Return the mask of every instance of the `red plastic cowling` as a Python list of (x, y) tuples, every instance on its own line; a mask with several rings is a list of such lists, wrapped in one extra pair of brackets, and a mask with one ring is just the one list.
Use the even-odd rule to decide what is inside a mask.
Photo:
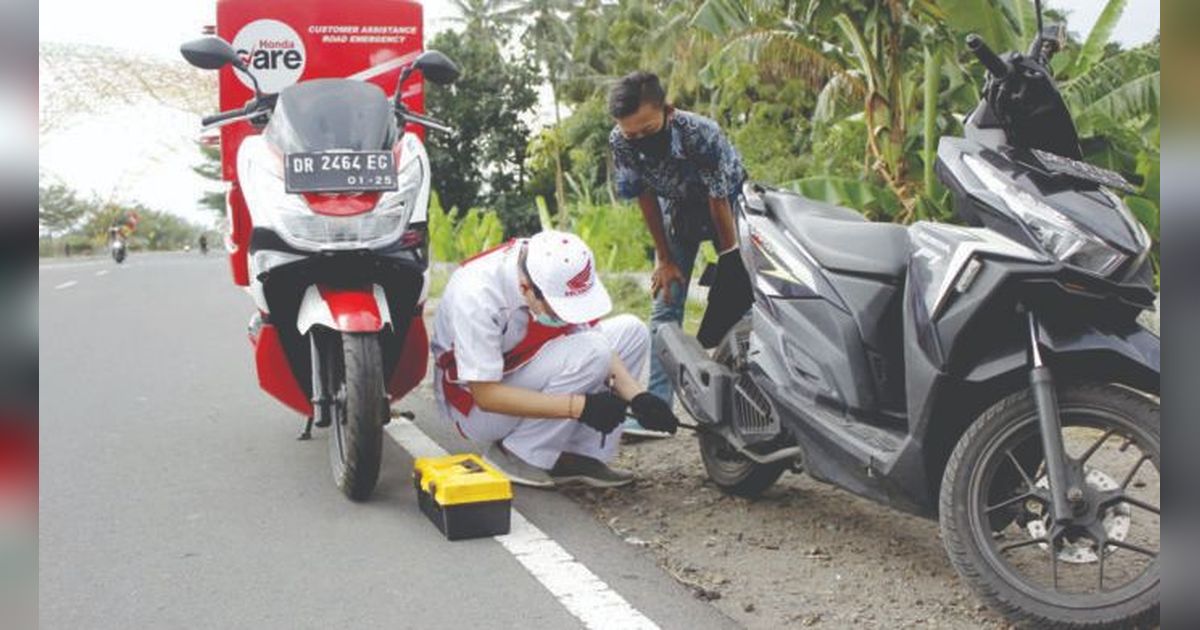
[(386, 390), (393, 401), (401, 398), (413, 389), (424, 379), (429, 359), (429, 345), (428, 338), (422, 315), (418, 313), (412, 317), (400, 356)]
[[(393, 94), (402, 67), (423, 49), (423, 6), (417, 1), (405, 0), (217, 0), (217, 35), (231, 44), (246, 60), (267, 93), (275, 93), (291, 83), (318, 78), (350, 78), (369, 81), (379, 86), (389, 95)], [(248, 135), (258, 133), (248, 122), (237, 122), (221, 128), (222, 172), (226, 180), (236, 180), (236, 154), (241, 141)], [(253, 89), (230, 67), (225, 67), (219, 74), (220, 106), (222, 112), (243, 107), (253, 95)], [(418, 73), (406, 80), (403, 91), (404, 102), (414, 112), (423, 112), (423, 81)]]
[(278, 336), (278, 332), (272, 324), (262, 324), (255, 342), (255, 360), (260, 387), (272, 396), (290, 408), (307, 417), (311, 417), (313, 413), (312, 405), (293, 375)]

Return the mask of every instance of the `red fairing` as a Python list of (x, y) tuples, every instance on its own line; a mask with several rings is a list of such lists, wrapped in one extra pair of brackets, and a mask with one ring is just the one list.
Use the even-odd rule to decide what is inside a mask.
[(307, 417), (311, 417), (313, 413), (312, 405), (293, 375), (279, 339), (278, 332), (272, 324), (263, 324), (260, 330), (255, 345), (255, 360), (260, 387), (283, 404)]
[(392, 400), (398, 400), (419, 385), (424, 378), (426, 373), (429, 356), (428, 338), (422, 315), (418, 313), (412, 317), (400, 356), (387, 387), (387, 391)]
[[(234, 46), (258, 77), (264, 92), (273, 93), (292, 83), (317, 78), (351, 78), (370, 81), (393, 95), (401, 68), (423, 50), (423, 8), (419, 2), (407, 0), (342, 0), (338, 2), (285, 0), (217, 0), (217, 35)], [(258, 132), (246, 121), (226, 125), (221, 130), (222, 174), (229, 181), (236, 180), (236, 153), (241, 141), (248, 135)], [(253, 95), (253, 90), (230, 66), (219, 71), (220, 109), (224, 111), (243, 107)], [(423, 112), (423, 81), (418, 73), (406, 80), (402, 93), (405, 104), (414, 112)], [(423, 130), (410, 124), (408, 129), (423, 137)]]
[(345, 290), (319, 285), (318, 290), (329, 309), (337, 329), (344, 332), (376, 332), (382, 329), (384, 323), (372, 287)]

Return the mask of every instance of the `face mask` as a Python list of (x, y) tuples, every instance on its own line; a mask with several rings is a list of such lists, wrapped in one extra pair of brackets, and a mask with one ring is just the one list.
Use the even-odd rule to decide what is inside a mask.
[(534, 316), (534, 320), (539, 324), (547, 327), (556, 328), (560, 328), (569, 325), (568, 323), (562, 320), (544, 313), (536, 313)]
[(635, 149), (650, 157), (657, 158), (665, 157), (669, 151), (671, 136), (666, 113), (664, 112), (663, 124), (657, 132), (638, 138), (630, 140)]

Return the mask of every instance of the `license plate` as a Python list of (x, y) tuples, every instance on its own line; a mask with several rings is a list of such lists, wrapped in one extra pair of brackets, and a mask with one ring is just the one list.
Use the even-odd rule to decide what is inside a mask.
[(288, 193), (393, 191), (398, 188), (394, 155), (389, 151), (358, 151), (354, 152), (311, 152), (287, 154), (284, 159), (285, 188)]

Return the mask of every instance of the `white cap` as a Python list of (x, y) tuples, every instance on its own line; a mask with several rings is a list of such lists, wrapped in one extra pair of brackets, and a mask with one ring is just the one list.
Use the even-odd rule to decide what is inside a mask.
[(527, 243), (526, 269), (532, 281), (557, 316), (568, 323), (581, 324), (595, 320), (609, 313), (612, 308), (612, 301), (596, 273), (593, 254), (586, 244), (576, 235), (560, 231), (546, 230), (533, 235)]

